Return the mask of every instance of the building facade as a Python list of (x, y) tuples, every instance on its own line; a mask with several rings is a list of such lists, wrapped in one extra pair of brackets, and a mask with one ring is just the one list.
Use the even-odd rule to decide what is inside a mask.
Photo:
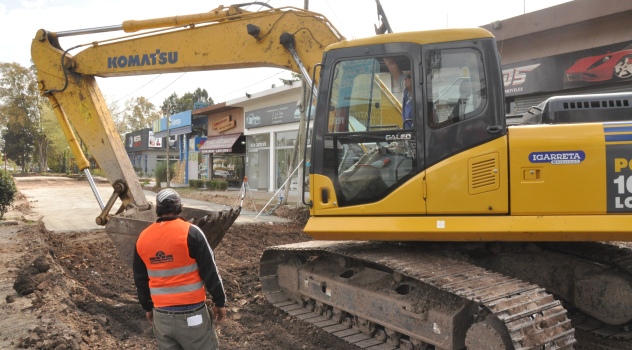
[[(171, 181), (178, 183), (187, 184), (190, 179), (197, 179), (199, 176), (199, 149), (206, 139), (206, 132), (207, 126), (206, 119), (194, 118), (192, 114), (192, 110), (189, 110), (156, 120), (153, 127), (154, 137), (164, 138), (166, 144), (168, 139), (171, 146), (168, 157), (173, 168), (175, 165), (176, 175)], [(166, 159), (166, 151), (162, 162)]]
[(239, 187), (245, 175), (245, 145), (243, 109), (225, 102), (192, 111), (194, 118), (202, 120), (207, 124), (207, 137), (204, 143), (200, 146), (198, 155), (199, 179), (219, 179), (226, 180), (230, 187)]
[[(299, 189), (298, 178), (299, 159), (303, 156), (298, 154), (299, 150), (299, 131), (300, 111), (298, 102), (302, 100), (303, 87), (297, 82), (292, 85), (284, 85), (231, 102), (244, 107), (245, 119), (244, 119), (246, 142), (246, 169), (250, 187), (271, 192), (283, 187), (285, 183), (289, 181), (290, 189), (295, 190)], [(309, 158), (309, 148), (307, 152)]]
[[(125, 135), (125, 148), (136, 173), (138, 177), (144, 177), (153, 178), (155, 175), (155, 170), (158, 164), (165, 162), (167, 155), (167, 151), (164, 138), (156, 137), (151, 127), (130, 133)], [(171, 154), (170, 157), (173, 160), (177, 159), (178, 153), (174, 144), (170, 149)]]
[(511, 114), (522, 114), (529, 108), (538, 104), (552, 96), (565, 95), (622, 92), (632, 91), (632, 31), (627, 29), (632, 17), (632, 1), (626, 0), (597, 1), (593, 0), (576, 0), (504, 20), (496, 21), (482, 27), (490, 31), (496, 38), (502, 64), (503, 82), (505, 89), (506, 113)]
[[(301, 101), (303, 90), (299, 82), (292, 85), (284, 85), (212, 106), (193, 111), (194, 117), (205, 116), (208, 120), (208, 138), (200, 149), (201, 155), (200, 168), (211, 169), (209, 178), (223, 178), (229, 181), (229, 187), (240, 183), (247, 176), (249, 189), (273, 192), (288, 181), (292, 189), (298, 189), (298, 157), (293, 158), (297, 144), (300, 115), (296, 102)], [(288, 174), (293, 174), (293, 180), (288, 180)]]

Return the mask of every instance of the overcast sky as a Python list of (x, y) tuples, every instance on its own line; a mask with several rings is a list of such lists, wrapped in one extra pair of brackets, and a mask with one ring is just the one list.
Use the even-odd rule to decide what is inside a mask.
[[(223, 0), (4, 0), (0, 0), (0, 27), (3, 37), (0, 41), (0, 62), (17, 62), (24, 66), (30, 66), (30, 42), (39, 28), (51, 31), (61, 31), (117, 25), (126, 20), (136, 20), (206, 12), (222, 5), (231, 5)], [(280, 84), (279, 78), (289, 78), (291, 73), (278, 69), (266, 68), (187, 73), (182, 73), (116, 78), (97, 78), (102, 92), (109, 101), (118, 101), (121, 106), (125, 100), (137, 96), (143, 96), (159, 107), (167, 96), (175, 92), (180, 96), (199, 87), (206, 89), (216, 103), (244, 96), (245, 92), (252, 93), (269, 89), (272, 84)], [(418, 0), (380, 0), (394, 32), (448, 28), (475, 27), (559, 4), (570, 0), (444, 0), (440, 1)], [(373, 25), (377, 22), (376, 0), (309, 0), (309, 10), (325, 15), (347, 39), (360, 38), (374, 35)], [(60, 43), (64, 49), (78, 44), (118, 36), (117, 31), (103, 35), (91, 35), (61, 38)], [(291, 6), (303, 8), (305, 0), (263, 0), (274, 7)], [(256, 11), (261, 7), (253, 4), (247, 10)], [(246, 1), (234, 1), (241, 4)]]

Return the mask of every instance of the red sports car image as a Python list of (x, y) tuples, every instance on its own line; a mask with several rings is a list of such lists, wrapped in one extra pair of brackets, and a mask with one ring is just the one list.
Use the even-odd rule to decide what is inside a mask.
[(632, 44), (621, 50), (600, 55), (582, 58), (578, 60), (565, 72), (568, 80), (573, 81), (596, 82), (614, 79), (625, 79), (632, 78)]

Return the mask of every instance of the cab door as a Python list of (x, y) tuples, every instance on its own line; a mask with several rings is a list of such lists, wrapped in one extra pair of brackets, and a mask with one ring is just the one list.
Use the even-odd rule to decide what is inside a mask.
[(486, 39), (427, 45), (423, 48), (426, 112), (425, 136), (427, 204), (428, 214), (495, 214), (508, 213), (508, 155), (503, 106), (503, 88), (493, 39)]
[[(367, 215), (422, 214), (426, 212), (423, 191), (424, 148), (424, 123), (420, 62), (421, 45), (400, 43), (334, 50), (327, 54), (327, 62), (333, 62), (323, 68), (319, 103), (316, 112), (313, 164), (313, 199), (315, 215), (343, 215), (363, 213)], [(400, 71), (393, 71), (391, 63), (395, 64)], [(359, 212), (356, 206), (363, 206)]]

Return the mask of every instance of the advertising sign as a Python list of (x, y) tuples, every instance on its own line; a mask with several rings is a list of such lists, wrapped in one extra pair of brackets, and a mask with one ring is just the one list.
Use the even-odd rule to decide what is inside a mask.
[(299, 122), (300, 113), (295, 113), (298, 108), (296, 102), (291, 102), (284, 104), (275, 106), (246, 112), (245, 123), (245, 128), (252, 128), (296, 122)]
[(149, 147), (154, 148), (161, 148), (162, 146), (162, 138), (158, 138), (154, 137), (154, 135), (153, 131), (150, 130), (149, 133)]
[[(170, 126), (169, 124), (170, 129), (175, 129), (186, 126), (190, 126), (192, 122), (191, 114), (191, 110), (186, 111), (175, 114), (168, 117), (169, 118)], [(158, 120), (154, 121), (153, 128), (153, 132), (166, 131), (167, 129), (167, 118), (161, 118)]]
[(198, 151), (199, 151), (202, 146), (205, 142), (207, 138), (205, 137), (196, 136), (191, 140), (193, 143), (193, 151), (197, 152)]
[(537, 59), (509, 64), (502, 67), (503, 81), (506, 96), (516, 96), (551, 91), (613, 83), (627, 80), (632, 82), (632, 41), (631, 41)]
[(227, 115), (217, 120), (211, 124), (211, 128), (214, 130), (219, 133), (226, 131), (235, 127), (236, 125), (236, 121), (232, 120), (232, 116), (231, 115)]
[(140, 130), (125, 135), (126, 141), (125, 145), (127, 151), (142, 151), (147, 149), (147, 137), (149, 129)]

